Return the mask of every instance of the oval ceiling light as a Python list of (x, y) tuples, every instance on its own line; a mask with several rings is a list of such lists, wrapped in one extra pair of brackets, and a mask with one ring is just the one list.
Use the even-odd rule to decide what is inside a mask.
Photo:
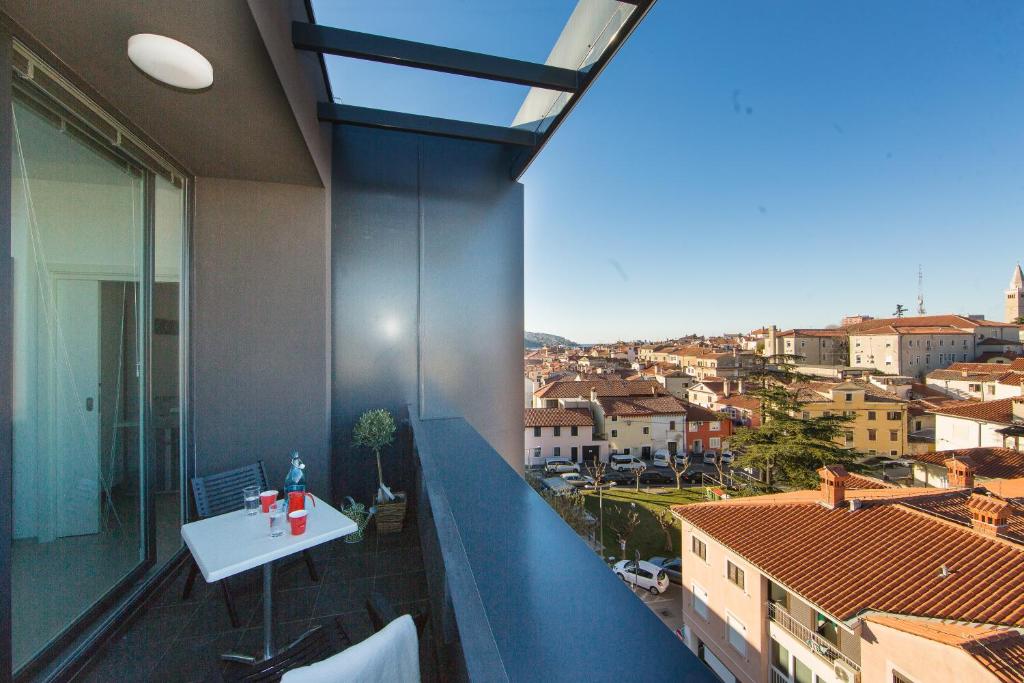
[(174, 87), (191, 90), (196, 90), (209, 87), (213, 81), (213, 69), (209, 61), (193, 48), (181, 42), (165, 36), (150, 34), (136, 34), (129, 38), (127, 48), (129, 59), (142, 71), (156, 80)]

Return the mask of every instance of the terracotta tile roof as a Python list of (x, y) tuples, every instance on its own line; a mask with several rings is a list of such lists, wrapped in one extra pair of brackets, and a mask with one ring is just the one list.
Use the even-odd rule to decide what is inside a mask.
[(543, 398), (589, 398), (592, 388), (597, 392), (598, 397), (621, 396), (638, 396), (665, 395), (669, 392), (656, 381), (630, 381), (615, 380), (560, 381), (552, 382), (540, 388), (534, 395)]
[(681, 400), (673, 396), (663, 396), (646, 398), (620, 397), (599, 398), (599, 402), (607, 416), (627, 417), (631, 416), (636, 417), (652, 415), (684, 415), (688, 413), (688, 406)]
[(795, 391), (799, 400), (808, 403), (832, 402), (831, 394), (832, 390), (847, 391), (864, 391), (866, 401), (871, 402), (896, 403), (906, 403), (906, 401), (867, 382), (855, 380), (841, 382), (811, 381), (790, 383), (789, 387), (790, 391)]
[(1019, 683), (1024, 677), (1024, 635), (1015, 630), (983, 624), (965, 624), (923, 619), (897, 615), (878, 614), (866, 616), (865, 621), (880, 625), (946, 645), (959, 648), (965, 651), (1003, 683)]
[(940, 466), (944, 466), (944, 461), (952, 457), (962, 458), (968, 457), (975, 462), (975, 475), (986, 478), (996, 479), (1024, 477), (1024, 453), (1007, 448), (989, 447), (978, 447), (976, 448), (956, 449), (914, 454), (907, 457), (918, 461)]
[(980, 326), (986, 327), (991, 326), (1003, 326), (1007, 324), (981, 319), (973, 319), (966, 316), (955, 314), (947, 314), (945, 315), (932, 315), (895, 318), (874, 319), (848, 326), (846, 329), (852, 334), (883, 327), (898, 326), (903, 328), (924, 327), (952, 327), (969, 330), (973, 330)]
[[(877, 478), (855, 473), (850, 473), (845, 481), (846, 490), (883, 489), (897, 489), (896, 485)], [(849, 497), (857, 497), (857, 495), (850, 493)]]
[(980, 402), (975, 401), (952, 403), (936, 408), (930, 412), (940, 415), (946, 415), (970, 419), (978, 421), (1003, 424), (1013, 424), (1012, 406), (1014, 398), (1007, 398), (990, 401)]
[(1019, 339), (1009, 340), (991, 337), (987, 337), (977, 342), (977, 345), (1014, 345), (1018, 346), (1022, 344)]
[(589, 410), (584, 408), (527, 408), (524, 417), (525, 427), (582, 426), (594, 426), (593, 418)]
[(976, 360), (978, 362), (985, 362), (995, 364), (1002, 364), (1006, 365), (1006, 363), (999, 363), (1003, 359), (1017, 359), (1021, 354), (1011, 351), (1006, 352), (996, 351), (987, 351), (977, 355)]
[(926, 375), (927, 379), (934, 380), (963, 381), (973, 381), (978, 382), (996, 379), (1007, 371), (990, 364), (989, 368), (983, 371), (975, 370), (957, 370), (949, 368), (933, 370)]
[(1012, 361), (1009, 365), (1010, 370), (1024, 371), (1024, 358), (1017, 358)]
[(760, 408), (760, 400), (753, 396), (739, 394), (735, 394), (727, 397), (719, 398), (716, 403), (752, 411), (758, 411)]
[(846, 337), (849, 333), (847, 329), (843, 328), (826, 328), (822, 329), (810, 328), (795, 328), (781, 332), (776, 335), (780, 337), (791, 336), (822, 337)]
[(686, 407), (687, 419), (688, 422), (708, 422), (728, 420), (731, 419), (727, 416), (688, 402), (683, 402)]
[[(1024, 626), (1024, 546), (999, 538), (992, 538), (967, 527), (909, 507), (908, 502), (918, 503), (925, 495), (898, 496), (904, 489), (866, 490), (857, 494), (865, 503), (854, 513), (844, 508), (828, 509), (816, 501), (803, 503), (757, 500), (775, 495), (672, 507), (674, 513), (759, 568), (765, 574), (839, 620), (848, 621), (869, 610), (962, 621)], [(968, 491), (960, 489), (938, 495), (958, 494), (966, 503)], [(892, 496), (871, 499), (871, 491)], [(942, 565), (950, 570), (948, 577), (939, 575)]]
[(997, 380), (999, 384), (1007, 386), (1020, 386), (1024, 380), (1024, 373), (1016, 372), (1008, 372)]

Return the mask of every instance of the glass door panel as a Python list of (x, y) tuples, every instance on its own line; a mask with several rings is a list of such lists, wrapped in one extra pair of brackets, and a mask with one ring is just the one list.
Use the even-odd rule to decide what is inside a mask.
[(138, 168), (76, 128), (56, 110), (19, 93), (14, 104), (12, 172), (12, 251), (14, 263), (14, 464), (12, 570), (12, 637), (16, 670), (57, 637), (146, 559), (142, 528), (143, 399), (142, 322), (143, 245), (145, 232), (144, 175)]

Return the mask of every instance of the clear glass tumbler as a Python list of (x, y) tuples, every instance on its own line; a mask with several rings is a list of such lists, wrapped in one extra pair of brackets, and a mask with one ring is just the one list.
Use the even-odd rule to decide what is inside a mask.
[(269, 512), (270, 524), (270, 537), (276, 537), (282, 536), (285, 532), (287, 509), (285, 501), (278, 501), (271, 505)]
[(243, 489), (244, 508), (247, 515), (255, 515), (260, 511), (259, 488), (258, 486), (248, 486)]

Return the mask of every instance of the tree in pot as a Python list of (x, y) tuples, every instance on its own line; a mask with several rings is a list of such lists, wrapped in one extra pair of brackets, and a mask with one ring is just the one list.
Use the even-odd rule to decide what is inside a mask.
[(377, 509), (376, 522), (378, 531), (386, 533), (400, 531), (404, 520), (406, 502), (404, 493), (395, 493), (384, 483), (381, 459), (381, 451), (393, 443), (396, 426), (394, 418), (388, 410), (378, 409), (364, 412), (360, 417), (354, 429), (353, 445), (367, 447), (374, 452), (377, 464), (379, 485), (376, 496)]

